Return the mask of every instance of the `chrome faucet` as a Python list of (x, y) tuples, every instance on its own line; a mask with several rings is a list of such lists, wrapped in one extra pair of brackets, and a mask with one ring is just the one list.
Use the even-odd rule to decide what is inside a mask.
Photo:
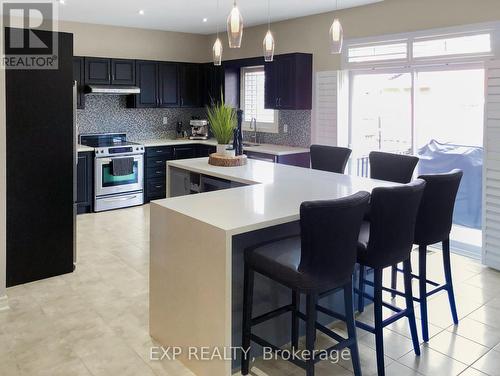
[(253, 140), (254, 143), (258, 143), (258, 142), (257, 123), (256, 118), (252, 118), (250, 122), (250, 130), (251, 128), (254, 132), (252, 136)]

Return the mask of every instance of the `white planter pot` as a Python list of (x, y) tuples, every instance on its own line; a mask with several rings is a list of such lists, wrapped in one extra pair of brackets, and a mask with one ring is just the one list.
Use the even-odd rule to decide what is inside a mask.
[(217, 154), (219, 154), (227, 156), (235, 156), (235, 151), (231, 149), (229, 150), (227, 149), (231, 146), (228, 144), (217, 144), (216, 146), (216, 150)]

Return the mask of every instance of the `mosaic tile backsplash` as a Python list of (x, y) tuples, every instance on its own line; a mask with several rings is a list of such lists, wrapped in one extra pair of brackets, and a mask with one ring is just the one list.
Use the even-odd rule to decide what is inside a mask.
[[(139, 140), (161, 138), (174, 138), (176, 134), (176, 123), (182, 120), (185, 130), (189, 130), (189, 120), (194, 116), (205, 117), (205, 110), (201, 108), (186, 109), (182, 108), (162, 109), (132, 109), (126, 108), (126, 96), (87, 95), (85, 99), (85, 110), (77, 110), (77, 122), (79, 134), (90, 133), (125, 132), (130, 140)], [(311, 138), (311, 111), (290, 111), (280, 111), (279, 118), (279, 133), (275, 134), (258, 132), (258, 142), (284, 145), (309, 147)], [(244, 140), (250, 140), (251, 132), (244, 132)], [(168, 125), (162, 125), (163, 117), (168, 119)], [(287, 125), (288, 131), (284, 132), (285, 125)]]

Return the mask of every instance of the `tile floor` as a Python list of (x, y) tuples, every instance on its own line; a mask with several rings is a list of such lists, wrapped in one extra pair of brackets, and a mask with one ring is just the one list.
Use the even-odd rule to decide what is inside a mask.
[[(78, 267), (74, 273), (8, 289), (10, 311), (0, 312), (0, 375), (13, 376), (91, 376), (141, 376), (156, 375), (183, 376), (192, 374), (176, 361), (149, 361), (149, 352), (154, 343), (148, 334), (149, 206), (145, 206), (110, 212), (78, 216)], [(500, 274), (464, 257), (453, 256), (453, 268), (460, 322), (455, 328), (452, 324), (446, 296), (440, 293), (430, 301), (430, 331), (432, 337), (428, 344), (422, 344), (422, 357), (414, 357), (406, 321), (402, 320), (392, 325), (385, 332), (385, 343), (387, 375), (473, 376), (488, 375), (500, 375)], [(257, 360), (252, 370), (254, 376), (295, 376), (304, 374), (301, 370), (283, 361), (264, 362)], [(364, 376), (374, 375), (376, 371), (374, 337), (358, 330)], [(333, 364), (323, 362), (317, 366), (317, 375), (353, 375), (350, 361)], [(437, 278), (442, 278), (440, 252), (433, 252), (429, 257), (430, 273)], [(372, 313), (369, 307), (359, 319), (372, 321)], [(318, 345), (326, 347), (331, 342), (320, 334)], [(335, 325), (336, 330), (343, 333), (343, 325)]]

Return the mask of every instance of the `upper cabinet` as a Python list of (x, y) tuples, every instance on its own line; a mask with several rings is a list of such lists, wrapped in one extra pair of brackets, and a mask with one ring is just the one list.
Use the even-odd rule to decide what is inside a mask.
[(73, 57), (73, 80), (76, 81), (77, 91), (77, 109), (84, 109), (85, 104), (84, 87), (84, 57)]
[(140, 87), (141, 93), (130, 97), (127, 102), (127, 107), (138, 108), (179, 107), (201, 107), (203, 104), (203, 73), (201, 64), (145, 61), (136, 61), (136, 84)]
[(140, 94), (127, 97), (127, 106), (135, 108), (154, 108), (159, 106), (158, 93), (158, 63), (151, 61), (136, 61), (136, 84), (140, 89)]
[(202, 72), (200, 64), (192, 63), (182, 63), (180, 66), (180, 103), (181, 107), (201, 107), (203, 100), (201, 91), (202, 89)]
[(225, 78), (224, 70), (222, 66), (216, 66), (212, 63), (208, 63), (203, 65), (203, 87), (202, 91), (203, 97), (203, 105), (210, 105), (215, 102), (215, 103), (220, 102), (222, 98), (221, 96), (224, 92), (225, 88), (224, 82), (225, 82), (224, 76)]
[(96, 84), (110, 84), (111, 80), (111, 59), (103, 58), (85, 57), (85, 85)]
[(135, 77), (135, 60), (121, 59), (111, 59), (111, 84), (116, 85), (135, 85), (136, 80)]
[(158, 85), (159, 107), (179, 107), (179, 65), (176, 63), (159, 63), (158, 68), (158, 74), (159, 80)]
[(275, 56), (274, 61), (270, 63), (265, 63), (265, 108), (269, 109), (308, 110), (312, 110), (312, 55), (301, 53), (288, 54)]
[(105, 58), (85, 57), (85, 84), (90, 85), (94, 84), (99, 85), (107, 85), (111, 84), (116, 85), (135, 85), (135, 60), (123, 59), (111, 59)]

